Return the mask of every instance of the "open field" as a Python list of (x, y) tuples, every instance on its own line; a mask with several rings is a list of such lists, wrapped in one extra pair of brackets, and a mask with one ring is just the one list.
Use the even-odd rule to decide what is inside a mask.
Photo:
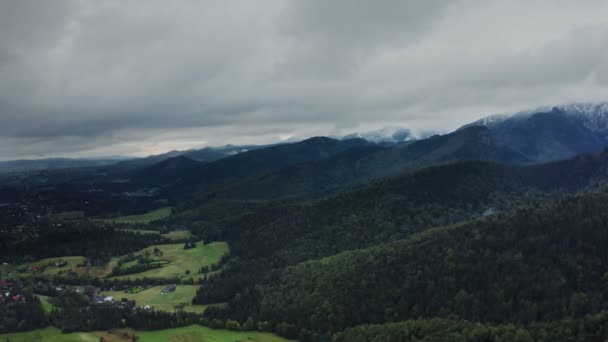
[(171, 240), (183, 240), (191, 238), (193, 236), (191, 232), (187, 230), (182, 230), (178, 231), (172, 231), (168, 233), (164, 234), (161, 234), (162, 236)]
[[(134, 254), (141, 255), (147, 250), (151, 252), (157, 247), (162, 253), (157, 259), (170, 261), (167, 265), (160, 268), (153, 269), (138, 273), (113, 277), (116, 279), (133, 279), (146, 277), (153, 278), (170, 278), (177, 277), (186, 278), (197, 275), (200, 268), (213, 265), (219, 262), (222, 256), (229, 252), (228, 245), (224, 242), (214, 242), (206, 245), (199, 241), (193, 249), (184, 249), (184, 244), (172, 244), (151, 246)], [(190, 275), (186, 275), (186, 270), (190, 270)], [(157, 258), (151, 256), (152, 260)]]
[(159, 234), (161, 233), (157, 230), (140, 229), (136, 229), (127, 228), (123, 229), (119, 229), (120, 231), (136, 233), (142, 234)]
[(106, 265), (99, 267), (93, 267), (87, 272), (90, 276), (98, 278), (102, 278), (110, 275), (112, 271), (113, 268), (118, 265), (118, 260), (121, 258), (117, 257), (113, 257)]
[(237, 332), (226, 330), (218, 330), (194, 325), (186, 327), (156, 331), (137, 332), (136, 334), (140, 337), (140, 342), (166, 342), (164, 341), (179, 342), (211, 341), (218, 342), (233, 342), (237, 341), (242, 342), (283, 342), (288, 340), (273, 334), (267, 333), (250, 331), (242, 332)]
[(137, 293), (126, 293), (123, 291), (104, 291), (102, 292), (104, 296), (113, 296), (117, 300), (124, 298), (131, 300), (135, 300), (137, 306), (143, 306), (147, 305), (151, 306), (158, 311), (174, 311), (176, 305), (184, 304), (184, 311), (202, 313), (206, 307), (205, 305), (192, 305), (191, 303), (196, 293), (198, 286), (190, 285), (178, 285), (175, 292), (161, 294), (161, 291), (167, 286), (156, 286)]
[[(134, 331), (130, 329), (123, 329), (130, 334), (135, 333), (139, 338), (138, 342), (197, 342), (202, 341), (225, 342), (286, 342), (288, 340), (273, 334), (253, 331), (237, 332), (226, 330), (211, 329), (206, 327), (194, 325), (187, 327), (154, 331)], [(120, 332), (124, 330), (117, 330), (113, 333), (109, 332), (99, 332), (62, 334), (60, 330), (56, 328), (51, 327), (27, 332), (4, 334), (0, 334), (0, 341), (5, 341), (7, 336), (11, 342), (28, 342), (32, 341), (45, 342), (98, 342), (101, 336), (106, 341), (114, 342), (125, 341), (131, 341), (121, 336)]]
[(169, 217), (172, 213), (172, 209), (169, 207), (163, 207), (140, 215), (136, 215), (124, 216), (114, 218), (102, 219), (102, 221), (113, 223), (124, 224), (146, 224), (163, 219)]
[[(47, 277), (51, 277), (60, 274), (66, 273), (72, 271), (81, 274), (85, 271), (86, 267), (78, 265), (84, 265), (86, 258), (82, 256), (68, 256), (66, 257), (59, 257), (42, 259), (37, 261), (23, 264), (17, 266), (17, 270), (21, 273), (30, 273), (37, 272), (37, 274)], [(57, 261), (64, 261), (68, 263), (65, 266), (61, 267), (54, 266)], [(35, 271), (35, 267), (39, 267), (42, 271)]]
[[(214, 265), (220, 261), (221, 257), (229, 252), (228, 245), (224, 242), (216, 242), (206, 245), (200, 241), (195, 248), (185, 250), (182, 243), (177, 244), (155, 245), (136, 252), (137, 255), (143, 255), (147, 249), (151, 253), (155, 247), (162, 251), (162, 256), (151, 258), (167, 264), (165, 266), (148, 270), (143, 272), (114, 277), (118, 279), (131, 279), (147, 277), (152, 278), (172, 278), (177, 277), (186, 278), (197, 275), (201, 267)], [(84, 256), (69, 256), (43, 259), (37, 261), (17, 265), (11, 264), (0, 266), (0, 271), (8, 277), (14, 276), (39, 275), (50, 278), (57, 275), (67, 275), (70, 271), (80, 275), (87, 275), (97, 278), (103, 278), (109, 276), (120, 258), (116, 257), (112, 258), (108, 264), (100, 267), (89, 267), (83, 266), (86, 260)], [(57, 261), (66, 261), (66, 265), (62, 267), (54, 266)], [(133, 261), (131, 264), (124, 264), (123, 269), (135, 265)], [(186, 275), (186, 270), (190, 270), (190, 275)], [(37, 266), (40, 270), (36, 271)]]
[[(119, 258), (112, 258), (108, 264), (100, 267), (88, 267), (84, 266), (86, 258), (82, 256), (65, 256), (61, 257), (48, 258), (21, 264), (9, 264), (0, 266), (0, 272), (8, 276), (20, 276), (35, 275), (51, 278), (57, 275), (66, 275), (71, 272), (81, 275), (87, 274), (92, 277), (100, 278), (108, 276), (111, 272), (113, 267), (116, 266)], [(64, 261), (68, 263), (62, 267), (54, 266), (57, 261)], [(34, 268), (41, 268), (38, 271)]]
[(63, 334), (59, 329), (52, 327), (35, 330), (27, 332), (3, 334), (0, 334), (0, 341), (21, 342), (30, 342), (34, 341), (45, 342), (99, 342), (99, 337), (92, 333), (75, 333)]

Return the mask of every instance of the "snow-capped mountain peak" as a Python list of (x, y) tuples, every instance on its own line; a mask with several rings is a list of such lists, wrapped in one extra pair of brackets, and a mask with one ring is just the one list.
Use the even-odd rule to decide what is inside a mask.
[(566, 105), (558, 106), (557, 108), (567, 113), (576, 114), (580, 114), (588, 116), (608, 116), (608, 102), (602, 102), (600, 103), (574, 103)]
[(575, 115), (579, 117), (587, 128), (595, 132), (608, 132), (608, 103), (604, 102), (605, 103), (576, 103), (558, 107), (562, 111), (570, 115)]
[(462, 127), (467, 127), (475, 125), (481, 125), (491, 127), (513, 119), (525, 119), (535, 114), (553, 112), (566, 114), (580, 116), (582, 120), (586, 121), (589, 128), (597, 127), (603, 129), (608, 128), (608, 102), (601, 102), (597, 103), (573, 103), (554, 106), (542, 106), (527, 110), (522, 111), (512, 114), (496, 114), (488, 116), (466, 125)]
[(578, 102), (573, 103), (565, 104), (553, 106), (543, 106), (534, 108), (534, 109), (522, 111), (515, 114), (512, 116), (527, 116), (538, 113), (549, 112), (553, 111), (562, 112), (569, 114), (583, 115), (591, 117), (599, 115), (603, 117), (608, 116), (608, 102), (588, 103)]
[(512, 117), (517, 118), (525, 118), (538, 113), (544, 113), (551, 112), (560, 113), (576, 117), (587, 128), (595, 132), (608, 130), (608, 102), (586, 103), (579, 102), (577, 103), (573, 103), (554, 106), (545, 106), (530, 110), (517, 113)]

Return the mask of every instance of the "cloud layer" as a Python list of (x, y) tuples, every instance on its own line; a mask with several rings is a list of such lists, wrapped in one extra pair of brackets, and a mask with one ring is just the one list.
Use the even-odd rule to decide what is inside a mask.
[(166, 1), (22, 0), (0, 2), (0, 159), (54, 155), (76, 156), (141, 155), (172, 149), (231, 143), (264, 143), (291, 136), (303, 136), (370, 129), (386, 125), (401, 125), (417, 130), (449, 130), (488, 113), (515, 111), (544, 104), (608, 100), (608, 3), (604, 1), (493, 1), (471, 0), (439, 1), (288, 0), (248, 1)]

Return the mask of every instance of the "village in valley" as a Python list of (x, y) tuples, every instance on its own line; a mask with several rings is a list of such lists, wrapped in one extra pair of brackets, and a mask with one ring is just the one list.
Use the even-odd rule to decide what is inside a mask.
[[(206, 243), (182, 225), (164, 222), (172, 215), (169, 207), (152, 208), (147, 212), (140, 214), (104, 217), (107, 193), (101, 190), (90, 192), (77, 190), (74, 195), (81, 198), (77, 205), (65, 200), (57, 200), (57, 192), (45, 190), (42, 195), (37, 188), (36, 192), (25, 192), (18, 198), (8, 198), (0, 207), (0, 213), (5, 219), (0, 224), (0, 232), (4, 256), (0, 260), (0, 313), (10, 314), (19, 306), (25, 311), (29, 322), (51, 321), (69, 331), (70, 322), (79, 320), (79, 314), (66, 316), (63, 312), (69, 307), (81, 313), (95, 311), (104, 312), (109, 310), (119, 317), (139, 317), (163, 315), (186, 317), (194, 323), (199, 323), (205, 310), (210, 307), (222, 307), (224, 303), (202, 305), (194, 302), (201, 281), (220, 273), (230, 253), (227, 244), (220, 241)], [(134, 197), (131, 193), (118, 195), (127, 201)]]

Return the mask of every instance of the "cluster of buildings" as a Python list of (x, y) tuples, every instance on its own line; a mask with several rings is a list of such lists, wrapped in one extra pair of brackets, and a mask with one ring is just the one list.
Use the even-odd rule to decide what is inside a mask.
[(171, 293), (175, 292), (177, 285), (175, 284), (171, 284), (164, 288), (161, 292), (161, 294)]
[(14, 292), (13, 290), (15, 285), (12, 281), (8, 280), (0, 279), (0, 304), (9, 304), (17, 302), (21, 302), (25, 301), (24, 297), (20, 294)]
[(92, 296), (91, 300), (96, 303), (114, 303), (114, 298), (113, 296), (109, 296), (97, 295), (93, 297)]

